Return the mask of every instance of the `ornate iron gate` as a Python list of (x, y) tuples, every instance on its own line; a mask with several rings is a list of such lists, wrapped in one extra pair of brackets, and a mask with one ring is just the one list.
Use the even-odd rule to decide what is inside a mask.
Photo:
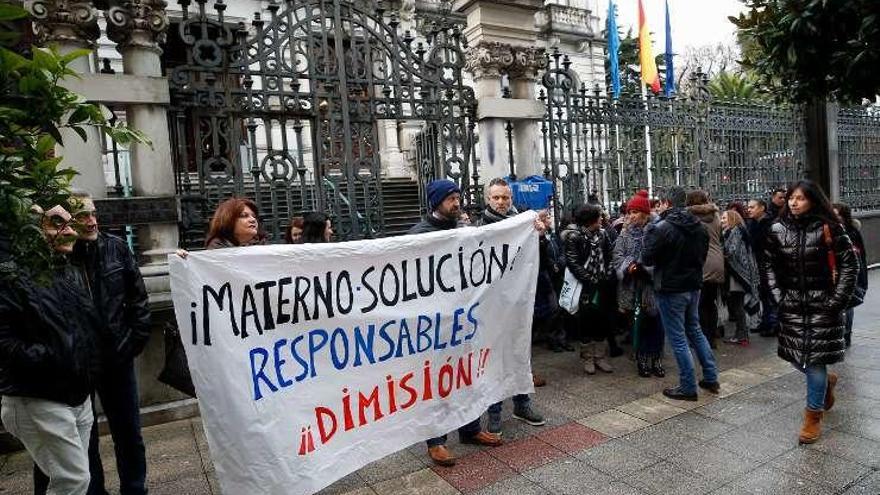
[(564, 215), (592, 197), (611, 210), (624, 202), (638, 189), (650, 189), (655, 197), (659, 191), (671, 185), (705, 189), (718, 201), (740, 200), (761, 195), (770, 189), (802, 176), (805, 148), (802, 116), (799, 108), (714, 101), (709, 95), (705, 80), (697, 74), (691, 79), (689, 94), (674, 98), (627, 96), (616, 99), (602, 94), (598, 87), (591, 91), (581, 84), (567, 57), (556, 51), (548, 56), (547, 68), (541, 82), (539, 98), (547, 106), (542, 126), (545, 177), (556, 179), (556, 213)]
[(184, 14), (177, 31), (186, 53), (185, 61), (171, 70), (172, 124), (179, 195), (183, 205), (182, 244), (198, 245), (216, 203), (232, 195), (253, 197), (261, 208), (262, 220), (275, 239), (279, 239), (292, 215), (311, 210), (325, 211), (334, 218), (335, 230), (341, 239), (372, 237), (383, 233), (380, 149), (377, 122), (384, 119), (417, 121), (434, 131), (423, 134), (434, 139), (428, 161), (436, 166), (432, 173), (446, 175), (470, 190), (476, 103), (472, 89), (462, 84), (463, 38), (459, 27), (441, 15), (430, 22), (424, 41), (419, 41), (408, 31), (401, 32), (398, 12), (386, 9), (382, 0), (272, 0), (266, 8), (268, 19), (257, 13), (250, 25), (230, 25), (224, 17), (225, 5), (217, 0), (210, 15), (206, 0), (196, 0), (194, 12), (190, 0), (179, 0)]

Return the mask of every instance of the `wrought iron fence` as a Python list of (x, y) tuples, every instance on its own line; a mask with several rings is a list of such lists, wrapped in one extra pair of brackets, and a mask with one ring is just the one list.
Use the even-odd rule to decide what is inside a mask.
[(802, 112), (796, 107), (713, 101), (708, 92), (705, 78), (697, 74), (692, 77), (688, 94), (672, 98), (628, 96), (615, 99), (602, 93), (598, 87), (588, 90), (572, 69), (568, 57), (556, 51), (548, 56), (546, 71), (542, 78), (539, 97), (547, 109), (541, 127), (544, 155), (544, 175), (556, 182), (556, 213), (564, 215), (593, 196), (611, 210), (624, 202), (638, 189), (647, 189), (655, 197), (664, 188), (674, 185), (706, 189), (718, 203), (761, 196), (771, 189), (803, 175), (805, 147)]
[(294, 212), (317, 209), (331, 214), (341, 240), (382, 235), (384, 213), (378, 127), (379, 120), (416, 121), (432, 129), (434, 145), (424, 147), (432, 174), (451, 177), (466, 190), (476, 189), (479, 177), (473, 164), (476, 105), (473, 89), (463, 83), (464, 39), (460, 25), (442, 12), (425, 26), (422, 41), (400, 27), (399, 11), (382, 0), (335, 0), (269, 1), (263, 14), (257, 13), (249, 26), (242, 22), (235, 28), (224, 19), (225, 4), (217, 1), (209, 14), (208, 0), (180, 1), (183, 16), (171, 41), (184, 58), (169, 66), (171, 98), (170, 115), (178, 191), (182, 205), (181, 239), (183, 245), (197, 245), (216, 203), (232, 195), (249, 195), (261, 206), (263, 221), (274, 238), (280, 238)]
[(838, 113), (837, 126), (839, 169), (840, 199), (851, 206), (854, 211), (880, 211), (880, 107), (853, 107), (851, 108), (841, 108)]

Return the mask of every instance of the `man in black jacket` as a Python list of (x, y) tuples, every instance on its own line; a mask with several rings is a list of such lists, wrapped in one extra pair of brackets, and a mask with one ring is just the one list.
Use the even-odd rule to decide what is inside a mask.
[(23, 273), (13, 280), (4, 280), (0, 287), (0, 394), (2, 398), (2, 421), (7, 431), (20, 440), (36, 464), (48, 474), (48, 492), (52, 494), (83, 495), (87, 493), (90, 478), (88, 457), (89, 437), (93, 422), (93, 413), (89, 397), (100, 370), (99, 336), (104, 334), (103, 324), (87, 293), (86, 281), (66, 262), (76, 239), (76, 233), (70, 225), (72, 218), (65, 208), (58, 205), (44, 212), (40, 211), (43, 232), (56, 257), (54, 270), (48, 284), (39, 282)]
[[(146, 468), (145, 449), (141, 433), (138, 390), (133, 360), (144, 349), (150, 334), (150, 313), (147, 294), (141, 274), (127, 244), (120, 238), (99, 231), (94, 202), (87, 194), (76, 193), (73, 200), (80, 207), (73, 213), (79, 235), (71, 259), (87, 284), (91, 298), (107, 329), (107, 334), (102, 343), (104, 371), (96, 383), (96, 390), (109, 426), (115, 449), (121, 495), (140, 495), (146, 493)], [(89, 495), (105, 495), (103, 466), (100, 458), (98, 429), (96, 421), (92, 430), (89, 454), (91, 477)], [(34, 481), (36, 494), (43, 493), (45, 478), (35, 466)]]
[[(461, 214), (461, 190), (453, 181), (446, 179), (439, 179), (431, 182), (427, 185), (426, 192), (430, 211), (424, 220), (410, 228), (407, 234), (418, 234), (453, 229), (458, 227)], [(500, 446), (503, 442), (499, 436), (481, 430), (480, 417), (458, 428), (460, 442), (488, 446)], [(427, 439), (428, 454), (434, 463), (444, 466), (453, 466), (457, 460), (446, 447), (447, 436), (443, 436)]]
[(702, 367), (704, 379), (699, 382), (700, 387), (716, 394), (720, 389), (714, 356), (707, 340), (700, 327), (699, 316), (700, 291), (703, 279), (703, 267), (708, 251), (709, 238), (699, 219), (685, 209), (686, 191), (680, 187), (670, 187), (661, 196), (661, 212), (659, 221), (646, 227), (641, 264), (654, 267), (654, 275), (656, 299), (663, 326), (676, 357), (680, 379), (679, 386), (663, 390), (663, 394), (671, 399), (697, 401), (697, 383), (695, 383), (694, 368), (688, 342), (693, 346)]

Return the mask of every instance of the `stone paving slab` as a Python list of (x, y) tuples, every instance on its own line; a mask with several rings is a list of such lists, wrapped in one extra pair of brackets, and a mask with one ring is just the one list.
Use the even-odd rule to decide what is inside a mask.
[[(503, 411), (504, 446), (495, 449), (460, 444), (454, 431), (449, 437), (448, 447), (460, 460), (454, 468), (433, 467), (422, 441), (373, 463), (329, 486), (320, 495), (451, 495), (460, 493), (485, 495), (604, 494), (642, 495), (711, 493), (716, 495), (795, 494), (880, 495), (880, 332), (880, 314), (872, 308), (880, 303), (880, 291), (874, 304), (857, 310), (855, 336), (845, 361), (832, 367), (840, 376), (837, 405), (826, 415), (824, 436), (814, 445), (798, 446), (797, 433), (803, 414), (805, 388), (803, 375), (776, 356), (775, 340), (753, 336), (751, 347), (721, 346), (716, 353), (722, 387), (719, 396), (700, 392), (698, 402), (673, 401), (659, 393), (678, 381), (674, 360), (667, 356), (667, 378), (638, 378), (634, 362), (626, 356), (611, 360), (616, 372), (585, 377), (575, 353), (552, 353), (536, 347), (533, 360), (534, 372), (548, 379), (550, 385), (537, 389), (532, 404), (548, 418), (546, 427), (533, 427), (512, 418), (508, 402)], [(195, 418), (145, 428), (150, 494), (203, 495), (220, 493), (200, 418)], [(29, 495), (31, 491), (31, 462), (25, 453), (0, 456), (0, 495)], [(101, 438), (101, 449), (110, 494), (118, 493), (110, 437)], [(871, 274), (880, 285), (880, 271)]]

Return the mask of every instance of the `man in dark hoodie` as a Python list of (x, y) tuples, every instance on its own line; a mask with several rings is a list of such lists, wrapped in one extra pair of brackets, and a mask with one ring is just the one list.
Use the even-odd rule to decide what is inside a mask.
[[(447, 179), (438, 179), (429, 183), (426, 188), (429, 212), (424, 220), (410, 228), (407, 234), (418, 234), (458, 228), (461, 215), (461, 190), (455, 182)], [(458, 430), (461, 443), (465, 443), (488, 446), (500, 446), (503, 442), (500, 437), (481, 429), (480, 417), (462, 426)], [(456, 459), (446, 447), (447, 436), (443, 436), (427, 439), (428, 454), (434, 463), (443, 466), (451, 466), (456, 463)]]
[(683, 188), (675, 186), (667, 189), (661, 196), (660, 220), (646, 227), (641, 264), (654, 267), (656, 299), (663, 326), (677, 361), (680, 382), (677, 387), (665, 389), (662, 393), (671, 399), (697, 401), (694, 367), (688, 343), (692, 344), (703, 369), (703, 377), (698, 386), (716, 394), (720, 389), (715, 359), (708, 342), (700, 327), (699, 312), (700, 291), (703, 279), (703, 267), (708, 251), (709, 237), (700, 220), (685, 209), (687, 193)]

